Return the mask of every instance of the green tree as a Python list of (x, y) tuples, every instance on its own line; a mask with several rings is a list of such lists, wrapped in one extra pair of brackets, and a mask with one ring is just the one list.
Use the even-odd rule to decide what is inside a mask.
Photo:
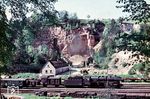
[[(8, 32), (7, 31), (9, 27), (7, 23), (7, 19), (5, 13), (5, 12), (1, 5), (0, 6), (0, 83), (1, 81), (1, 74), (3, 71), (2, 70), (4, 69), (2, 69), (5, 65), (9, 63), (9, 59), (10, 59), (14, 48), (13, 44), (9, 41), (8, 36), (7, 38)], [(0, 91), (0, 97), (1, 95), (1, 89)], [(0, 84), (0, 89), (1, 87), (1, 82)]]
[[(146, 0), (117, 0), (118, 3), (122, 5), (116, 6), (119, 8), (123, 8), (122, 12), (126, 12), (130, 14), (126, 19), (129, 19), (135, 21), (137, 23), (139, 23), (141, 27), (141, 31), (139, 32), (133, 32), (129, 34), (123, 33), (121, 35), (117, 40), (119, 39), (122, 42), (119, 42), (118, 47), (122, 49), (126, 49), (134, 51), (138, 51), (139, 53), (140, 54), (145, 56), (146, 58), (145, 62), (141, 63), (144, 65), (139, 65), (143, 68), (145, 68), (144, 66), (148, 66), (149, 67), (149, 59), (148, 59), (150, 56), (150, 25), (149, 26), (150, 18), (150, 4), (147, 3)], [(146, 76), (148, 75), (149, 69), (148, 67), (147, 69), (146, 67), (145, 72)], [(143, 24), (140, 23), (145, 23)]]
[(144, 0), (117, 0), (117, 1), (120, 5), (117, 6), (117, 8), (123, 8), (123, 10), (121, 11), (129, 13), (129, 17), (126, 18), (129, 19), (139, 22), (144, 22), (145, 23), (150, 22), (150, 4), (149, 4)]
[[(24, 40), (23, 35), (24, 37), (24, 30), (27, 25), (27, 14), (32, 13), (33, 13), (37, 12), (41, 14), (45, 17), (50, 21), (54, 22), (56, 20), (54, 20), (57, 13), (57, 12), (54, 8), (54, 3), (58, 0), (0, 0), (0, 74), (2, 70), (2, 67), (6, 66), (9, 62), (10, 57), (11, 59), (12, 52), (14, 48), (12, 42), (16, 40), (16, 38), (17, 36), (20, 43), (18, 43), (20, 50), (21, 52), (25, 51), (23, 50), (25, 47)], [(6, 9), (10, 11), (11, 15), (11, 20), (8, 22), (6, 15)], [(13, 23), (15, 24), (12, 24)]]
[(24, 20), (27, 16), (28, 13), (33, 13), (37, 12), (41, 13), (45, 16), (47, 17), (51, 17), (55, 15), (57, 12), (54, 8), (54, 3), (58, 0), (14, 0), (16, 1), (12, 0), (1, 0), (1, 4), (4, 9), (7, 9), (9, 6), (9, 11), (11, 11), (11, 13), (13, 20)]
[[(57, 11), (55, 10), (53, 4), (58, 0), (14, 0), (1, 0), (0, 2), (3, 9), (6, 9), (10, 11), (11, 13), (11, 18), (8, 22), (8, 23), (10, 27), (9, 31), (10, 33), (9, 37), (12, 43), (13, 42), (15, 44), (16, 48), (16, 56), (24, 57), (25, 56), (29, 56), (27, 52), (28, 45), (29, 46), (30, 46), (35, 35), (39, 29), (42, 29), (42, 26), (47, 25), (53, 25), (57, 23), (57, 19), (56, 14), (57, 16)], [(27, 14), (30, 14), (33, 13), (31, 17), (28, 17)]]
[(126, 12), (130, 13), (130, 16), (126, 18), (139, 22), (143, 22), (148, 24), (140, 24), (141, 28), (141, 31), (139, 33), (135, 32), (134, 32), (130, 34), (122, 33), (122, 36), (119, 38), (123, 40), (122, 41), (120, 45), (121, 45), (120, 47), (124, 49), (130, 49), (128, 50), (138, 51), (142, 54), (146, 56), (150, 57), (150, 35), (149, 33), (150, 29), (148, 28), (143, 28), (143, 26), (150, 27), (148, 23), (149, 23), (150, 9), (149, 11), (150, 7), (150, 3), (149, 5), (146, 1), (142, 0), (117, 0), (118, 3), (123, 4), (116, 7), (121, 8), (123, 8), (122, 12)]

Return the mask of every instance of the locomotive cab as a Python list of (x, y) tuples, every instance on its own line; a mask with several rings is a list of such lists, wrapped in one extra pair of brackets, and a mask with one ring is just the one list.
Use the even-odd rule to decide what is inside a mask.
[(106, 87), (117, 88), (119, 88), (123, 85), (120, 83), (122, 79), (120, 79), (122, 78), (117, 76), (113, 76), (109, 75), (111, 76), (107, 76), (107, 80), (106, 84), (107, 82)]

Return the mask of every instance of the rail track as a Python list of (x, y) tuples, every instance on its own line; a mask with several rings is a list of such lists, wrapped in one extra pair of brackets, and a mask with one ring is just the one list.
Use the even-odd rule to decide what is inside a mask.
[[(119, 89), (149, 89), (150, 91), (150, 83), (123, 83), (123, 86)], [(36, 86), (38, 87), (30, 87), (20, 88), (20, 90), (30, 90), (33, 91), (31, 90), (36, 90), (45, 88), (46, 87), (40, 86)], [(69, 88), (64, 88), (64, 86), (60, 85), (62, 86), (57, 87), (53, 86), (48, 86), (47, 88), (52, 89), (59, 89), (57, 88), (62, 89), (71, 89)], [(105, 88), (90, 88), (93, 89), (107, 89)], [(1, 91), (6, 90), (8, 89), (5, 88), (1, 88), (3, 90)], [(83, 88), (81, 89), (85, 89), (87, 88)], [(113, 89), (115, 88), (110, 88)], [(75, 89), (76, 89), (76, 88), (75, 87)]]
[[(109, 94), (115, 96), (128, 96), (132, 97), (130, 96), (134, 97), (132, 96), (141, 97), (149, 97), (150, 99), (150, 90), (148, 89), (139, 89), (141, 90), (137, 89), (120, 89), (104, 88), (42, 88), (38, 89), (20, 89), (19, 92), (22, 93), (30, 93), (34, 94), (35, 92), (42, 91), (46, 91), (48, 94), (48, 96), (57, 96), (55, 95), (64, 96), (68, 96), (77, 97), (77, 94), (79, 98), (80, 97), (82, 96), (82, 98), (84, 94), (86, 96), (89, 95), (104, 96), (107, 96)], [(2, 88), (2, 92), (5, 93), (7, 92), (6, 89)]]
[[(109, 94), (119, 96), (131, 96), (146, 97), (150, 98), (150, 84), (144, 83), (145, 84), (135, 83), (124, 83), (122, 88), (121, 89), (109, 88), (62, 88), (64, 87), (57, 88), (53, 87), (45, 88), (47, 87), (41, 88), (43, 87), (35, 88), (29, 88), (19, 89), (19, 93), (30, 93), (35, 94), (36, 92), (45, 91), (50, 95), (48, 96), (58, 95), (62, 96), (60, 95), (64, 94), (64, 96), (71, 96), (73, 97), (78, 95), (81, 94), (81, 96), (84, 95), (86, 96), (88, 94), (93, 94), (99, 96), (105, 96)], [(7, 93), (7, 88), (2, 88), (2, 93)]]
[(142, 89), (140, 88), (145, 89), (150, 89), (150, 83), (121, 83), (123, 84), (122, 88), (125, 89)]

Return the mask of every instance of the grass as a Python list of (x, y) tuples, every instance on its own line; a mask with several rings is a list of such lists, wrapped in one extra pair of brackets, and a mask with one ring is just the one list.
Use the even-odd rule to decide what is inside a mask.
[(143, 76), (141, 75), (136, 75), (138, 74), (133, 75), (127, 74), (124, 74), (120, 75), (116, 75), (124, 78), (129, 78), (134, 77), (139, 78), (143, 78)]
[(12, 78), (38, 78), (38, 74), (32, 73), (20, 73), (13, 75)]
[[(37, 96), (33, 94), (21, 94), (19, 95), (25, 97), (22, 99), (62, 99), (60, 96), (49, 97), (41, 96)], [(69, 99), (74, 99), (71, 97), (64, 97), (63, 99)]]
[[(23, 94), (19, 95), (24, 97), (24, 99), (75, 99), (71, 97), (63, 97), (63, 98), (58, 96), (50, 97), (41, 96), (37, 96), (32, 94)], [(102, 99), (98, 97), (94, 97), (92, 98), (82, 98), (85, 99)], [(76, 99), (78, 99), (77, 97)]]

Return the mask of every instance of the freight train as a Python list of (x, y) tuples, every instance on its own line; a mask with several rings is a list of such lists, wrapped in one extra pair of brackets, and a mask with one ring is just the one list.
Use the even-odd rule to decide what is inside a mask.
[(12, 78), (8, 79), (1, 79), (1, 85), (2, 87), (13, 86), (17, 86), (21, 88), (26, 87), (26, 88), (31, 87), (35, 87), (40, 86), (47, 87), (51, 86), (58, 87), (62, 86), (65, 87), (81, 87), (85, 88), (83, 87), (91, 88), (95, 87), (96, 88), (106, 88), (110, 87), (117, 88), (121, 88), (123, 86), (122, 83), (123, 82), (150, 82), (150, 79), (146, 78), (145, 79), (141, 78), (142, 79), (138, 78), (133, 78), (135, 77), (129, 78), (122, 78), (118, 76), (108, 75), (110, 76), (82, 76), (68, 77), (67, 79), (63, 79), (58, 77), (46, 77), (38, 79), (10, 79)]
[(51, 86), (60, 87), (60, 86), (67, 87), (83, 87), (83, 88), (85, 87), (92, 88), (90, 87), (94, 88), (92, 87), (101, 88), (108, 88), (106, 87), (120, 88), (122, 86), (121, 82), (122, 78), (117, 76), (97, 76), (99, 77), (91, 76), (77, 76), (73, 77), (68, 77), (67, 79), (63, 79), (56, 77), (48, 77), (37, 79), (2, 79), (1, 81), (1, 85), (2, 87), (13, 86), (17, 86), (21, 88), (35, 87), (40, 86), (47, 87), (51, 85)]

